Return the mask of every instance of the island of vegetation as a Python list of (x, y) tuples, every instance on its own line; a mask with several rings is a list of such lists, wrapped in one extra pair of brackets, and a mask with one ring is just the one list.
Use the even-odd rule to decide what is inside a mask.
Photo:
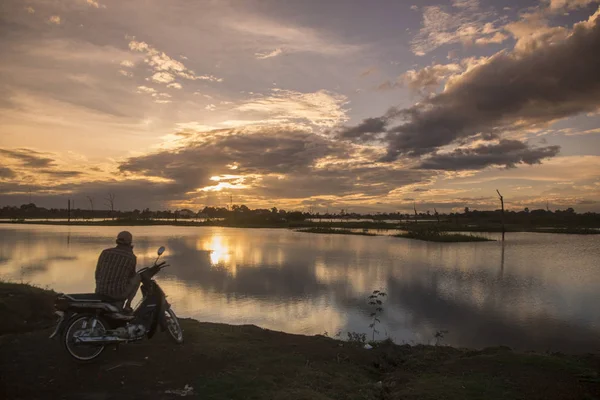
[(0, 282), (0, 351), (1, 391), (6, 399), (64, 398), (68, 399), (99, 398), (123, 399), (140, 398), (172, 399), (182, 396), (207, 399), (441, 399), (541, 399), (545, 400), (592, 399), (600, 397), (599, 358), (594, 355), (541, 354), (516, 352), (504, 347), (475, 350), (454, 348), (442, 345), (398, 345), (389, 340), (371, 343), (373, 349), (365, 349), (364, 336), (348, 335), (350, 340), (338, 340), (324, 336), (304, 336), (272, 331), (249, 325), (235, 326), (181, 319), (186, 342), (181, 346), (173, 346), (164, 333), (141, 343), (122, 346), (116, 351), (107, 351), (93, 364), (79, 365), (67, 357), (59, 343), (48, 339), (53, 323), (52, 306), (55, 293), (24, 284)]
[(452, 233), (431, 229), (416, 229), (393, 236), (398, 237), (425, 241), (438, 242), (481, 242), (494, 241), (494, 240), (472, 234)]

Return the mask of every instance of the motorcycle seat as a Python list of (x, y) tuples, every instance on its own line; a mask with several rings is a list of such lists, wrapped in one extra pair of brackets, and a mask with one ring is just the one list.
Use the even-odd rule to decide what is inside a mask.
[(80, 294), (64, 294), (65, 297), (71, 301), (82, 302), (96, 302), (115, 303), (120, 301), (111, 297), (100, 294), (94, 293), (82, 293)]

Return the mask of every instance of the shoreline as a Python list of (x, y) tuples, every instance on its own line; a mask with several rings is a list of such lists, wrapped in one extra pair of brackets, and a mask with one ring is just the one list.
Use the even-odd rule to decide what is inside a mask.
[(237, 326), (181, 319), (185, 341), (180, 347), (172, 344), (161, 331), (151, 340), (120, 346), (117, 352), (108, 348), (95, 363), (79, 365), (67, 357), (60, 343), (47, 338), (53, 324), (47, 318), (55, 292), (23, 284), (0, 282), (0, 318), (7, 322), (6, 314), (16, 302), (23, 304), (16, 317), (27, 318), (31, 329), (26, 332), (0, 334), (0, 389), (10, 398), (30, 399), (41, 398), (115, 398), (119, 399), (144, 398), (172, 399), (178, 396), (174, 394), (188, 386), (188, 397), (207, 399), (373, 399), (508, 399), (521, 398), (547, 400), (593, 398), (600, 397), (599, 356), (516, 352), (504, 346), (476, 350), (442, 346), (395, 344), (389, 340), (373, 343), (373, 349), (365, 349), (362, 342), (336, 340), (322, 335), (308, 336), (271, 331), (251, 325)]
[[(354, 229), (387, 230), (418, 230), (430, 228), (434, 228), (442, 232), (475, 233), (502, 233), (502, 228), (497, 226), (467, 226), (461, 225), (455, 226), (448, 223), (435, 224), (429, 223), (400, 223), (396, 224), (384, 222), (374, 222), (370, 221), (360, 222), (311, 222), (303, 221), (283, 223), (253, 223), (213, 221), (202, 222), (181, 220), (177, 221), (135, 220), (113, 220), (93, 221), (77, 220), (69, 222), (49, 219), (42, 221), (20, 221), (0, 220), (0, 225), (40, 225), (63, 226), (124, 226), (128, 227), (141, 226), (171, 226), (194, 227), (214, 227), (263, 229), (293, 229), (298, 230), (302, 229), (311, 233), (326, 233), (324, 232), (312, 232), (308, 230), (323, 230), (336, 228), (349, 230)], [(505, 233), (541, 233), (564, 234), (593, 235), (600, 235), (600, 227), (590, 227), (584, 226), (570, 227), (542, 226), (528, 227), (511, 225), (506, 227)], [(357, 234), (353, 232), (337, 233), (335, 234)], [(376, 234), (370, 234), (366, 236), (380, 236)]]

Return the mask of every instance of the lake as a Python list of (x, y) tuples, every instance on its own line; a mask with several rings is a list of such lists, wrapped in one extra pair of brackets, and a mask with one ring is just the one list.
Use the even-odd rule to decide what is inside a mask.
[[(127, 229), (133, 233), (139, 268), (151, 264), (160, 245), (166, 246), (165, 259), (172, 265), (156, 276), (178, 315), (203, 321), (258, 325), (265, 328), (293, 333), (312, 334), (358, 332), (371, 333), (367, 297), (374, 289), (386, 291), (378, 338), (392, 337), (397, 343), (433, 343), (436, 332), (444, 330), (443, 344), (478, 348), (500, 344), (524, 350), (576, 352), (594, 352), (600, 349), (600, 236), (532, 233), (508, 233), (505, 242), (451, 243), (432, 243), (385, 236), (377, 237), (302, 233), (284, 229), (239, 229), (235, 228), (154, 226), (125, 228), (113, 227), (11, 225), (0, 223), (0, 278), (33, 283), (67, 293), (93, 292), (96, 261), (101, 250), (112, 246), (118, 230)], [(497, 239), (499, 234), (484, 234)]]

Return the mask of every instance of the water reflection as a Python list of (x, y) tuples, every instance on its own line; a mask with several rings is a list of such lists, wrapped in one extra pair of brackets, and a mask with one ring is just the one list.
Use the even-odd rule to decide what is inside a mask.
[[(543, 234), (509, 234), (504, 242), (443, 244), (421, 242), (395, 238), (311, 234), (269, 229), (239, 229), (208, 227), (132, 227), (139, 267), (153, 262), (157, 246), (166, 245), (165, 259), (172, 265), (157, 277), (179, 314), (205, 320), (239, 324), (250, 323), (273, 329), (306, 334), (343, 331), (368, 331), (369, 311), (365, 299), (373, 289), (386, 289), (389, 294), (382, 318), (382, 331), (400, 342), (429, 342), (437, 330), (449, 330), (444, 342), (454, 345), (479, 347), (502, 344), (524, 349), (575, 351), (594, 351), (599, 345), (600, 318), (594, 308), (600, 299), (597, 288), (600, 281), (600, 245), (598, 237)], [(101, 250), (112, 245), (117, 230), (110, 227), (68, 227), (0, 226), (0, 276), (9, 279), (23, 279), (67, 292), (93, 291), (95, 263)], [(488, 234), (495, 239), (500, 234)]]

